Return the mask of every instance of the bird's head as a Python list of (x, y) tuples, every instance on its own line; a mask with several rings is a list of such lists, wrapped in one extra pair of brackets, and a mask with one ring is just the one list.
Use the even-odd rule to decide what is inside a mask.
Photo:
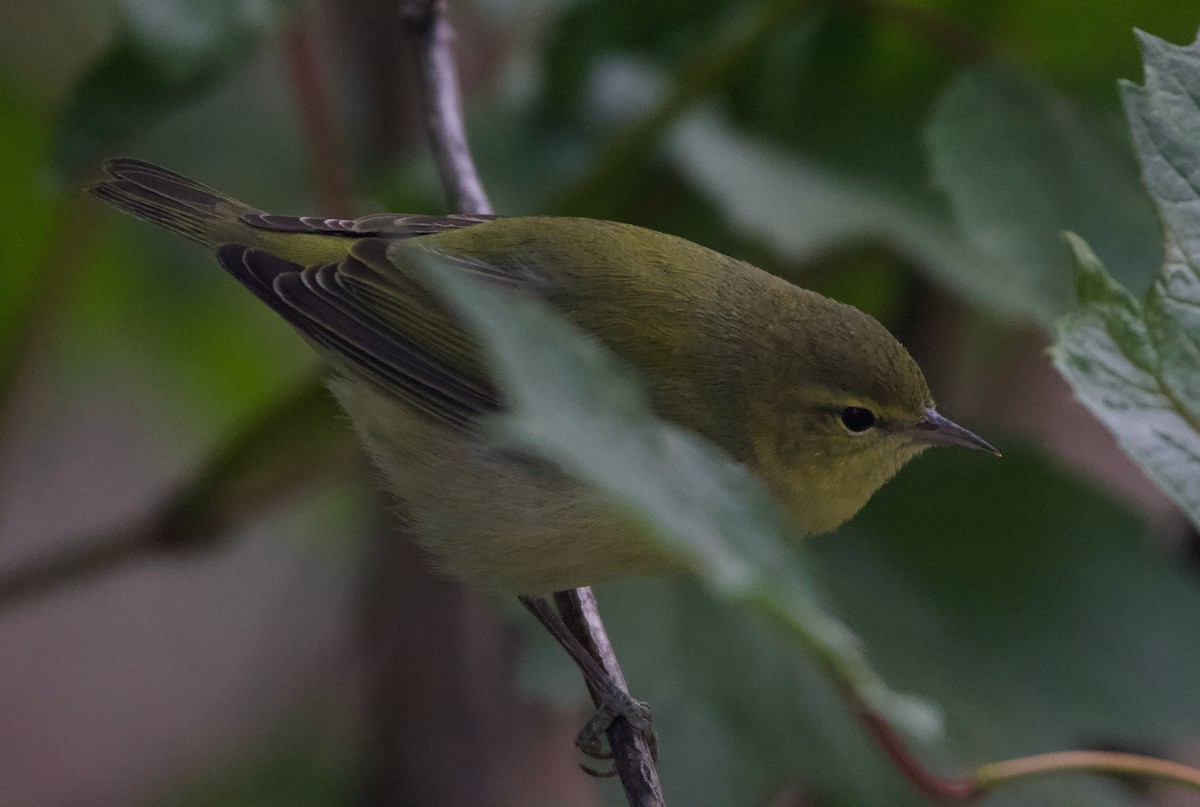
[(750, 414), (756, 470), (809, 533), (829, 532), (854, 515), (907, 461), (933, 445), (954, 445), (1000, 454), (989, 443), (938, 413), (923, 373), (906, 349), (875, 319), (851, 307), (807, 292), (786, 331), (779, 332), (776, 356), (782, 357), (767, 375), (771, 392), (759, 396)]

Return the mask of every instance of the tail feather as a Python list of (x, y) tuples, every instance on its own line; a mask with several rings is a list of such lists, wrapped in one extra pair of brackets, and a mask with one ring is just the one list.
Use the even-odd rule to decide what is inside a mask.
[(92, 194), (136, 216), (160, 225), (214, 249), (219, 244), (247, 240), (250, 229), (242, 218), (245, 214), (261, 212), (183, 176), (149, 163), (129, 158), (107, 160), (103, 167), (109, 178), (88, 189)]

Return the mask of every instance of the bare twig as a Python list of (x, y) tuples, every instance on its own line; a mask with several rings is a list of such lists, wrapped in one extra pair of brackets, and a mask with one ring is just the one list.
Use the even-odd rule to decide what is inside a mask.
[[(630, 807), (660, 807), (665, 804), (654, 763), (655, 753), (647, 738), (625, 719), (613, 721), (606, 732), (613, 755), (613, 765), (621, 780)], [(597, 603), (591, 588), (581, 588), (556, 593), (555, 599), (564, 622), (579, 639), (618, 686), (627, 690), (627, 684), (599, 614)]]
[(102, 574), (106, 574), (135, 560), (148, 556), (157, 545), (153, 522), (140, 520), (137, 524), (117, 529), (100, 536), (90, 535), (48, 555), (29, 562), (0, 576), (0, 611), (47, 595), (65, 587)]
[[(445, 187), (455, 209), (460, 213), (487, 214), (493, 211), (479, 178), (466, 138), (459, 86), (452, 52), (453, 32), (445, 16), (445, 0), (405, 0), (400, 7), (407, 24), (419, 43), (417, 59), (423, 101), (433, 152)], [(608, 730), (609, 742), (614, 754), (614, 767), (621, 778), (629, 803), (638, 807), (659, 807), (663, 803), (652, 753), (645, 740), (626, 720), (617, 719)], [(555, 596), (563, 617), (577, 637), (597, 658), (618, 684), (624, 689), (624, 681), (590, 589), (582, 588)]]
[(1184, 789), (1200, 791), (1200, 769), (1163, 759), (1136, 754), (1089, 750), (1055, 752), (989, 763), (979, 767), (968, 777), (944, 777), (932, 772), (919, 761), (895, 729), (879, 714), (872, 712), (854, 693), (843, 693), (864, 727), (904, 777), (919, 791), (933, 800), (948, 804), (973, 804), (1000, 790), (1030, 779), (1075, 773), (1153, 780)]
[(402, 15), (415, 40), (419, 43), (416, 54), (420, 87), (433, 154), (444, 186), (454, 208), (460, 213), (491, 214), (493, 210), (479, 177), (468, 145), (463, 117), (461, 95), (452, 48), (454, 38), (453, 31), (446, 17), (444, 0), (403, 0), (401, 4)]
[(1137, 754), (1103, 751), (1080, 750), (1049, 753), (991, 763), (983, 766), (975, 773), (981, 791), (989, 792), (1024, 779), (1077, 772), (1116, 777), (1129, 777), (1157, 781), (1177, 787), (1200, 792), (1200, 769), (1167, 760)]

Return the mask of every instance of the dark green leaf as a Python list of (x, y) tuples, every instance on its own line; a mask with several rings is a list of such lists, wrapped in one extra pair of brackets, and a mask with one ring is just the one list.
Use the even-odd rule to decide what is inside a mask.
[(1069, 278), (1070, 255), (1061, 242), (1062, 230), (1074, 230), (1090, 240), (1125, 284), (1144, 285), (1162, 260), (1153, 213), (1138, 181), (1134, 167), (1098, 136), (1068, 101), (1008, 69), (989, 67), (963, 73), (942, 97), (928, 127), (928, 147), (935, 178), (947, 194), (964, 236), (989, 262), (963, 265), (958, 270), (989, 290), (985, 297), (1002, 298), (1047, 324), (1066, 310), (1071, 296)]
[(802, 259), (855, 242), (882, 242), (918, 265), (927, 268), (950, 287), (1001, 310), (1020, 310), (1019, 302), (1007, 300), (999, 267), (960, 238), (945, 213), (918, 194), (890, 190), (868, 179), (857, 179), (835, 165), (826, 165), (770, 145), (750, 135), (737, 132), (711, 111), (692, 116), (679, 126), (671, 141), (671, 153), (683, 173), (717, 203), (725, 214), (740, 230), (761, 239), (786, 256)]
[[(1200, 722), (1200, 695), (1192, 684), (1200, 667), (1200, 584), (1157, 551), (1144, 523), (1108, 495), (1062, 471), (1027, 449), (1010, 447), (1002, 461), (953, 450), (935, 451), (906, 468), (839, 534), (805, 539), (820, 580), (890, 680), (931, 695), (943, 707), (949, 742), (915, 748), (933, 768), (950, 776), (987, 761), (1101, 743), (1158, 751), (1193, 735)], [(801, 782), (839, 804), (921, 805), (929, 803), (915, 794), (862, 735), (814, 667), (783, 648), (763, 627), (748, 624), (694, 585), (667, 581), (616, 584), (599, 590), (602, 609), (634, 693), (652, 703), (665, 753), (660, 769), (668, 795), (686, 804), (761, 805), (784, 783)], [(987, 805), (1031, 807), (1094, 807), (1138, 804), (1133, 795), (1103, 782), (1072, 777), (989, 799)], [(566, 668), (567, 681), (577, 683), (578, 673)]]

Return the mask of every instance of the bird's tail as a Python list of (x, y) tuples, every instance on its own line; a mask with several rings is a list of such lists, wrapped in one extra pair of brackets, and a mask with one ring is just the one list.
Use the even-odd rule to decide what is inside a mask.
[(158, 224), (211, 248), (224, 243), (245, 242), (250, 229), (242, 219), (243, 214), (257, 212), (253, 208), (183, 176), (153, 164), (131, 158), (117, 158), (105, 162), (104, 169), (108, 178), (88, 188), (92, 194), (140, 218)]

